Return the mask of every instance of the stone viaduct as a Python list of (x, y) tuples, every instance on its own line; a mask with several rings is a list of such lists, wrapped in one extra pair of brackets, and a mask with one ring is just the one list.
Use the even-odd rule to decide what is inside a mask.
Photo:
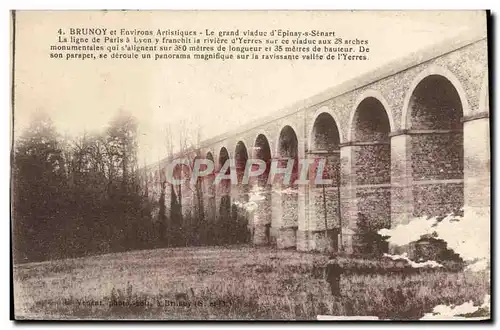
[[(201, 208), (206, 221), (217, 223), (225, 216), (240, 221), (231, 205), (239, 201), (249, 201), (252, 188), (259, 188), (261, 198), (255, 201), (257, 206), (245, 220), (251, 235), (251, 241), (257, 245), (272, 245), (305, 251), (335, 249), (339, 246), (348, 253), (356, 252), (358, 228), (361, 220), (376, 229), (404, 224), (417, 216), (439, 216), (461, 209), (472, 210), (482, 215), (478, 221), (490, 221), (490, 149), (487, 39), (485, 34), (468, 32), (356, 78), (250, 124), (202, 142), (200, 148), (190, 153), (191, 157), (205, 157), (212, 160), (220, 168), (226, 159), (235, 159), (239, 179), (242, 171), (240, 164), (251, 158), (265, 160), (288, 158), (325, 158), (327, 163), (325, 176), (334, 180), (329, 186), (309, 185), (290, 185), (286, 187), (266, 184), (266, 173), (251, 187), (243, 185), (212, 184), (213, 178), (203, 182)], [(164, 180), (165, 160), (147, 168), (147, 183), (154, 195), (158, 195), (158, 183)], [(194, 194), (187, 191), (182, 198), (183, 212), (194, 212)], [(167, 188), (166, 204), (168, 209), (170, 192)]]

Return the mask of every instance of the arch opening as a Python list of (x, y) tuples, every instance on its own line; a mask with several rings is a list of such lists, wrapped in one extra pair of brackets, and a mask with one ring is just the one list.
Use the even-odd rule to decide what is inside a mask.
[(219, 169), (225, 164), (225, 163), (229, 158), (229, 154), (226, 148), (224, 147), (223, 146), (220, 150), (219, 155), (219, 163), (218, 161)]
[[(295, 183), (299, 176), (298, 165), (298, 139), (296, 134), (292, 127), (287, 125), (283, 127), (280, 133), (278, 143), (278, 167), (285, 168), (290, 160), (293, 162), (290, 184), (284, 181), (284, 175), (276, 175), (273, 184), (273, 189), (281, 201), (280, 206), (280, 212), (273, 213), (273, 219), (271, 229), (271, 238), (275, 238), (277, 241), (278, 248), (296, 248), (298, 224), (298, 187)], [(281, 213), (281, 217), (277, 216)]]
[(232, 240), (235, 243), (246, 243), (250, 241), (249, 224), (249, 219), (247, 210), (250, 190), (248, 184), (243, 184), (242, 182), (248, 158), (248, 152), (244, 142), (240, 141), (236, 144), (235, 153), (235, 164), (237, 181), (236, 192), (237, 193), (235, 197), (236, 201), (233, 204), (232, 210), (234, 222), (234, 228), (230, 231), (233, 233)]
[[(291, 186), (297, 186), (293, 184), (298, 178), (298, 139), (296, 134), (292, 127), (286, 125), (281, 131), (279, 136), (278, 147), (279, 167), (286, 167), (285, 159), (289, 159), (293, 161), (293, 166), (291, 178), (290, 183)], [(283, 176), (276, 176), (276, 180), (280, 183), (283, 182)]]
[(267, 245), (271, 243), (271, 235), (270, 228), (272, 220), (272, 186), (268, 182), (271, 162), (272, 158), (270, 145), (266, 136), (260, 133), (255, 140), (254, 144), (253, 157), (263, 161), (266, 167), (263, 173), (254, 180), (250, 181), (250, 186), (249, 201), (253, 206), (253, 213), (250, 237), (255, 245)]
[(334, 119), (330, 114), (326, 113), (321, 113), (316, 119), (313, 125), (312, 136), (312, 141), (311, 150), (324, 150), (333, 151), (339, 149), (340, 140), (340, 136), (339, 132), (338, 127)]
[(372, 142), (376, 141), (389, 142), (390, 122), (387, 113), (382, 103), (377, 99), (373, 97), (367, 97), (357, 107), (354, 117), (353, 130), (352, 134), (354, 142)]
[(265, 135), (259, 134), (255, 141), (254, 146), (254, 157), (261, 160), (265, 162), (266, 166), (264, 173), (258, 177), (259, 185), (263, 186), (267, 185), (268, 180), (271, 160), (272, 159), (270, 146), (268, 140)]
[[(332, 116), (328, 113), (321, 113), (315, 120), (313, 126), (311, 136), (311, 149), (309, 152), (309, 157), (314, 159), (314, 163), (309, 170), (310, 187), (309, 194), (310, 216), (310, 227), (320, 235), (323, 239), (317, 240), (316, 246), (316, 250), (337, 251), (341, 226), (340, 211), (340, 135), (337, 124)], [(315, 185), (314, 181), (318, 175), (318, 165), (321, 160), (325, 165), (321, 179), (328, 180), (332, 180), (332, 184), (322, 185)]]
[(238, 183), (241, 184), (243, 177), (245, 169), (246, 164), (248, 159), (248, 153), (247, 149), (245, 145), (242, 141), (239, 141), (236, 146), (235, 151), (235, 163), (237, 175)]
[[(202, 178), (204, 183), (204, 191), (207, 195), (209, 199), (211, 198), (215, 198), (216, 193), (214, 184), (215, 176), (215, 168), (211, 173), (206, 176)], [(214, 159), (213, 155), (209, 150), (206, 155), (205, 159), (213, 164), (214, 168), (217, 165), (214, 163)], [(204, 171), (205, 168), (200, 169)]]
[(353, 144), (353, 164), (355, 176), (355, 193), (357, 202), (356, 227), (361, 238), (360, 247), (362, 253), (376, 253), (380, 251), (387, 252), (388, 246), (376, 234), (380, 228), (389, 228), (391, 224), (391, 166), (390, 121), (386, 110), (381, 102), (376, 97), (367, 97), (359, 103), (354, 114), (352, 130)]
[(439, 75), (430, 75), (421, 80), (410, 97), (408, 116), (408, 121), (411, 134), (411, 156), (412, 190), (414, 210), (414, 216), (443, 216), (451, 212), (458, 213), (463, 206), (464, 199), (463, 174), (464, 170), (463, 127), (462, 121), (463, 115), (463, 108), (459, 94), (453, 83), (443, 76)]
[[(229, 229), (231, 225), (232, 221), (231, 212), (231, 184), (230, 179), (221, 179), (218, 184), (219, 185), (218, 192), (220, 195), (219, 208), (218, 231), (218, 242), (222, 244), (226, 244), (230, 242), (231, 231)], [(218, 168), (221, 172), (222, 167), (229, 159), (229, 154), (226, 148), (222, 147), (219, 153), (219, 161)], [(228, 167), (224, 174), (230, 174), (231, 169)]]
[(289, 157), (293, 158), (298, 156), (298, 140), (295, 132), (292, 127), (287, 125), (281, 130), (279, 138), (279, 153), (280, 157)]

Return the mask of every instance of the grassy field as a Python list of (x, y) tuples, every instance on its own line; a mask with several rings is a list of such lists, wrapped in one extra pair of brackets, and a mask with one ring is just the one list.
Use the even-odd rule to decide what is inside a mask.
[(325, 279), (324, 268), (328, 258), (324, 255), (250, 247), (204, 247), (200, 248), (178, 248), (151, 250), (19, 265), (14, 266), (14, 282), (15, 314), (17, 319), (83, 319), (315, 319), (318, 314), (341, 315), (368, 315), (394, 319), (417, 319), (438, 304), (461, 304), (471, 299), (477, 305), (482, 303), (485, 294), (490, 294), (489, 272), (438, 273), (414, 275), (404, 278), (398, 275), (355, 275), (343, 276), (341, 282), (342, 297), (332, 297)]

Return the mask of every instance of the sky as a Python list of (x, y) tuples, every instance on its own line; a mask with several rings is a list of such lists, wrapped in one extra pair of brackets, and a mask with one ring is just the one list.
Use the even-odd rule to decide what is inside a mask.
[[(102, 131), (118, 110), (128, 111), (139, 120), (139, 163), (152, 163), (164, 157), (166, 152), (164, 129), (169, 125), (174, 129), (174, 140), (181, 121), (196, 131), (199, 126), (203, 140), (272, 113), (380, 66), (469, 29), (486, 29), (484, 12), (470, 11), (409, 11), (405, 12), (333, 11), (231, 12), (105, 11), (50, 12), (38, 11), (34, 12), (18, 12), (16, 22), (14, 133), (16, 137), (26, 127), (34, 114), (41, 111), (49, 114), (61, 134), (76, 136), (85, 131)], [(50, 45), (56, 43), (58, 28), (91, 27), (139, 29), (189, 29), (202, 30), (206, 28), (217, 30), (243, 29), (334, 30), (339, 37), (370, 40), (370, 60), (361, 62), (333, 61), (243, 61), (161, 60), (157, 61), (111, 60), (57, 60), (49, 58)]]

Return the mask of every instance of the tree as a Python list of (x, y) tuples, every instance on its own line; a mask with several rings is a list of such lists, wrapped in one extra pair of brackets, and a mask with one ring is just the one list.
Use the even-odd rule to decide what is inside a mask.
[(137, 122), (132, 116), (122, 111), (114, 117), (106, 131), (95, 133), (85, 132), (79, 136), (62, 138), (58, 135), (50, 118), (44, 114), (40, 114), (33, 119), (28, 129), (15, 140), (12, 162), (12, 200), (14, 239), (14, 262), (42, 260), (127, 250), (144, 247), (155, 247), (149, 200), (139, 191), (140, 179), (137, 167)]
[[(170, 182), (170, 194), (171, 200), (169, 217), (163, 217), (161, 207), (159, 218), (169, 218), (170, 224), (165, 227), (169, 233), (168, 237), (176, 236), (179, 243), (184, 240), (184, 244), (198, 244), (203, 241), (202, 237), (205, 230), (203, 227), (203, 200), (202, 181), (200, 178), (192, 187), (190, 183), (190, 177), (194, 161), (192, 161), (191, 166), (181, 165), (176, 166), (173, 170), (174, 177), (178, 179), (183, 178), (183, 184), (179, 185), (174, 185)], [(199, 150), (201, 139), (201, 130), (198, 124), (195, 129), (190, 129), (186, 121), (181, 119), (175, 126), (176, 134), (169, 123), (165, 129), (165, 138), (166, 156), (167, 162), (172, 162), (177, 154), (182, 157), (199, 155)], [(187, 199), (192, 199), (192, 205), (186, 205)], [(177, 135), (177, 143), (174, 142), (174, 135)], [(164, 226), (159, 229), (163, 230)]]
[(110, 173), (117, 174), (121, 177), (121, 181), (122, 187), (126, 189), (130, 183), (131, 175), (137, 168), (137, 134), (138, 124), (136, 119), (127, 112), (121, 110), (112, 120), (107, 130), (106, 139), (108, 148), (107, 151), (110, 162), (109, 166), (114, 168)]
[(59, 145), (58, 136), (51, 120), (45, 113), (39, 113), (32, 120), (28, 128), (15, 143), (12, 171), (13, 179), (13, 198), (14, 232), (16, 237), (14, 258), (19, 261), (29, 259), (41, 259), (57, 256), (57, 252), (64, 248), (64, 241), (67, 224), (57, 215), (64, 209), (60, 207), (65, 204), (67, 186), (65, 162), (63, 152)]

